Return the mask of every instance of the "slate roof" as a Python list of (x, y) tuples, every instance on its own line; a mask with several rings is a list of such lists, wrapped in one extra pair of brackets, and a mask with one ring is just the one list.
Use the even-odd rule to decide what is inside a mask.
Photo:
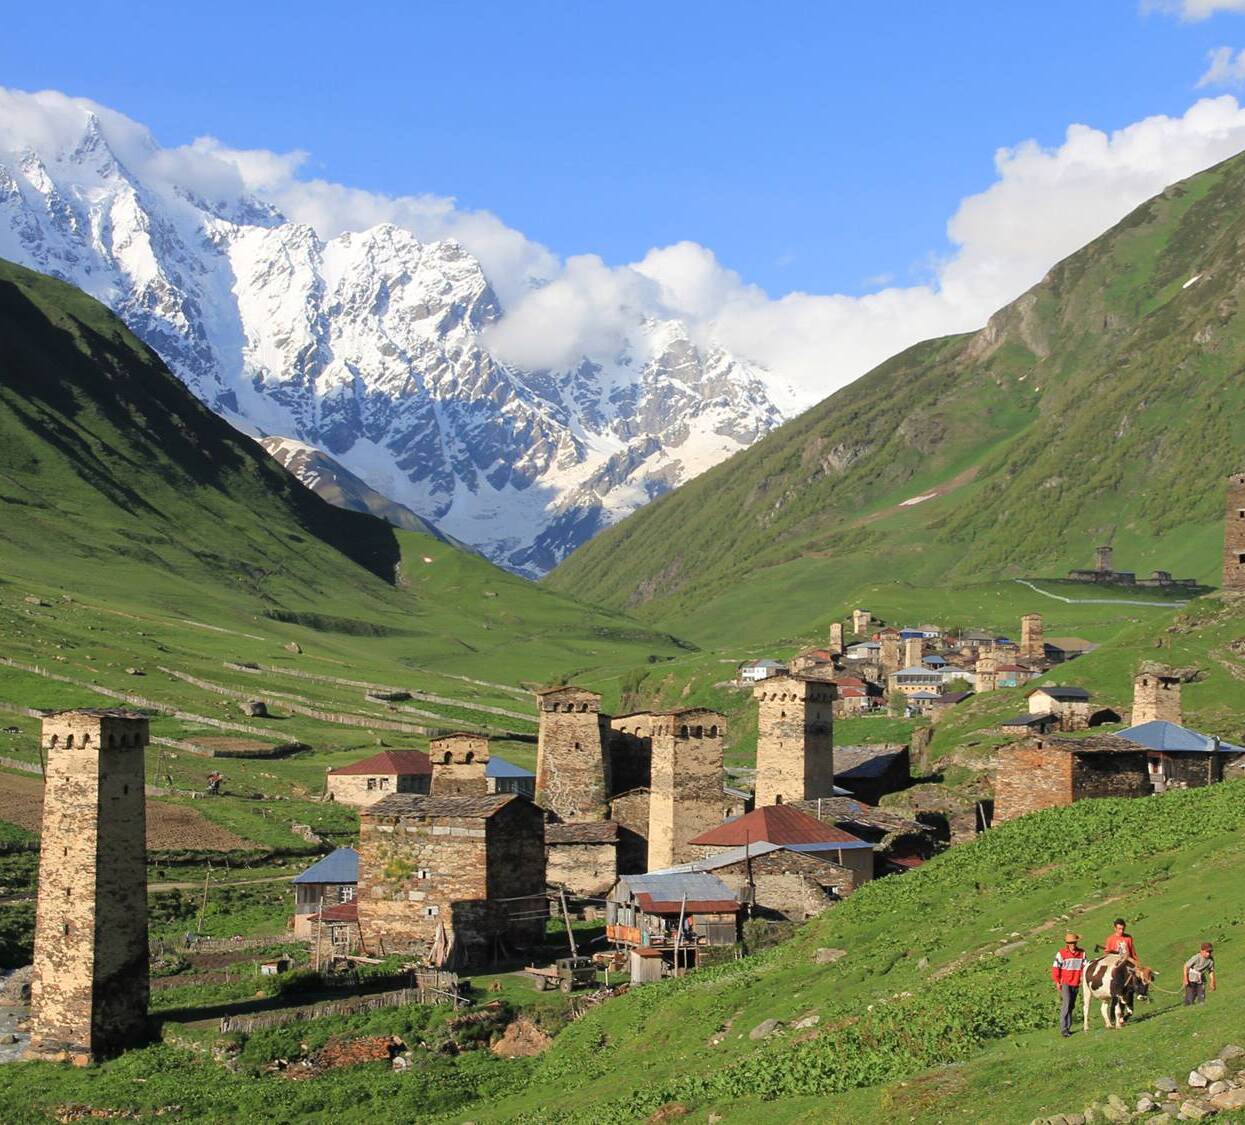
[(701, 834), (688, 842), (693, 845), (735, 847), (763, 841), (790, 847), (794, 850), (833, 848), (868, 847), (867, 843), (835, 826), (823, 823), (807, 813), (787, 805), (763, 806)]
[(676, 913), (685, 908), (688, 912), (733, 912), (738, 910), (739, 904), (729, 889), (720, 879), (706, 872), (664, 872), (624, 876), (620, 881), (634, 896), (642, 910), (651, 913)]
[(329, 770), (329, 774), (335, 776), (352, 776), (356, 775), (389, 776), (431, 775), (432, 770), (430, 760), (423, 752), (415, 750), (386, 750), (368, 758)]
[(834, 754), (836, 767), (835, 774), (836, 779), (861, 779), (881, 776), (894, 766), (906, 750), (902, 747), (885, 748), (876, 746), (835, 747)]
[(1050, 736), (1038, 736), (1034, 739), (1041, 748), (1074, 753), (1140, 753), (1144, 750), (1140, 745), (1122, 738), (1115, 734), (1100, 734), (1081, 738)]
[[(768, 842), (761, 842), (741, 847), (734, 848), (684, 864), (658, 870), (648, 874), (674, 874), (716, 870), (751, 858), (755, 858), (778, 851), (795, 851), (781, 845)], [(829, 867), (848, 870), (840, 865), (824, 860)]]
[(820, 815), (823, 822), (828, 821), (865, 831), (926, 833), (928, 829), (917, 821), (900, 815), (891, 810), (866, 804), (851, 796), (842, 796), (793, 803), (790, 807), (797, 807), (808, 812), (810, 816)]
[(939, 702), (945, 704), (952, 705), (956, 704), (973, 695), (973, 691), (961, 691), (959, 692), (943, 693), (938, 698)]
[(361, 816), (380, 816), (457, 817), (486, 819), (494, 815), (510, 802), (526, 800), (521, 795), (513, 793), (502, 793), (477, 796), (434, 796), (414, 794), (392, 794), (361, 810)]
[(346, 884), (357, 883), (358, 879), (359, 856), (357, 851), (350, 847), (339, 847), (291, 879), (293, 884)]
[(1116, 732), (1119, 737), (1149, 749), (1171, 753), (1205, 753), (1216, 752), (1245, 754), (1245, 747), (1214, 738), (1167, 721), (1155, 720)]
[(485, 775), (489, 778), (521, 779), (525, 778), (534, 780), (535, 776), (533, 772), (497, 756), (491, 756), (486, 766)]
[(1053, 699), (1061, 701), (1086, 701), (1091, 698), (1090, 693), (1085, 689), (1078, 687), (1063, 685), (1045, 685), (1033, 689), (1026, 693), (1026, 698), (1038, 692), (1043, 692)]
[(619, 826), (615, 821), (557, 824), (546, 824), (545, 839), (546, 844), (614, 844), (618, 843)]
[(999, 722), (999, 727), (1030, 727), (1039, 726), (1058, 721), (1056, 716), (1048, 712), (1039, 714), (1024, 713)]

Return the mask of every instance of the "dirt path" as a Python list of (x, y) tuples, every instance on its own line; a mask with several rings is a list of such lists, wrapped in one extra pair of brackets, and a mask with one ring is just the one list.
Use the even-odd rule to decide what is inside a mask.
[(1052, 593), (1042, 589), (1029, 580), (1015, 579), (1016, 582), (1029, 588), (1039, 594), (1066, 604), (1103, 605), (1117, 605), (1162, 608), (1181, 608), (1187, 605), (1188, 601), (1167, 601), (1163, 602), (1138, 600), (1114, 599), (1077, 599)]
[[(147, 799), (147, 846), (150, 851), (188, 849), (226, 851), (254, 849), (256, 845), (210, 822), (196, 810), (155, 800)], [(4, 773), (0, 777), (0, 819), (37, 833), (41, 830), (43, 785), (40, 779)]]

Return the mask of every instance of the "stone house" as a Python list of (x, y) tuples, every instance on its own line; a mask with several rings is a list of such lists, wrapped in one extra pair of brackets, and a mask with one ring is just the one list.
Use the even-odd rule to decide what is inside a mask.
[(489, 759), (489, 741), (485, 736), (461, 732), (457, 732), (430, 740), (428, 755), (432, 772), (429, 793), (438, 796), (476, 796), (488, 794), (489, 790), (486, 772)]
[(931, 716), (939, 700), (941, 693), (933, 690), (925, 690), (904, 696), (904, 709), (906, 717)]
[(852, 611), (852, 631), (855, 636), (866, 636), (873, 621), (872, 615), (869, 610), (857, 608)]
[(736, 898), (757, 916), (802, 921), (821, 913), (824, 909), (847, 896), (854, 888), (853, 871), (818, 856), (771, 843), (755, 843), (726, 850), (691, 863), (651, 874), (705, 871), (719, 878)]
[(998, 823), (1046, 808), (1065, 806), (1084, 799), (1108, 797), (1143, 797), (1153, 793), (1145, 749), (1115, 734), (1076, 738), (1041, 736), (1027, 738), (1002, 749), (996, 759), (993, 821)]
[(815, 817), (790, 805), (774, 805), (758, 808), (737, 819), (725, 823), (693, 839), (690, 843), (698, 852), (697, 858), (709, 858), (722, 852), (759, 843), (774, 844), (819, 860), (835, 864), (852, 872), (852, 887), (872, 879), (874, 871), (873, 850), (869, 843), (833, 825), (821, 822)]
[(877, 806), (885, 795), (908, 788), (912, 784), (909, 746), (864, 745), (836, 748), (836, 784), (858, 800)]
[(1033, 689), (1026, 693), (1029, 714), (1052, 714), (1058, 718), (1060, 729), (1065, 732), (1086, 729), (1090, 726), (1091, 710), (1091, 694), (1083, 688), (1065, 685), (1048, 685)]
[(295, 907), (293, 921), (294, 938), (306, 940), (314, 937), (316, 916), (327, 908), (354, 901), (357, 889), (359, 860), (358, 852), (352, 847), (341, 847), (314, 863), (291, 880), (295, 895)]
[(911, 870), (913, 857), (921, 859), (929, 858), (939, 850), (941, 840), (934, 828), (890, 809), (868, 805), (849, 795), (800, 803), (790, 806), (871, 845), (873, 852), (873, 875), (877, 876)]
[(571, 895), (601, 898), (613, 887), (618, 878), (620, 826), (610, 821), (574, 823), (548, 823), (545, 829), (546, 863), (546, 881), (551, 888), (564, 887)]
[(806, 674), (815, 670), (828, 668), (833, 671), (835, 656), (829, 648), (813, 648), (802, 651), (788, 663), (788, 670), (793, 673), (801, 673)]
[(426, 794), (430, 791), (432, 768), (428, 755), (416, 750), (386, 750), (368, 758), (343, 766), (331, 769), (327, 772), (326, 795), (328, 799), (362, 808), (366, 807), (392, 794)]
[(358, 915), (360, 941), (371, 953), (437, 953), (438, 968), (495, 960), (500, 952), (541, 944), (545, 932), (546, 896), (545, 818), (541, 809), (520, 795), (445, 796), (390, 795), (360, 812)]
[(974, 691), (958, 691), (956, 692), (944, 692), (940, 693), (930, 712), (932, 721), (937, 723), (956, 706), (974, 695)]
[(654, 979), (652, 965), (644, 966), (645, 954), (664, 963), (657, 975), (672, 968), (685, 969), (696, 968), (707, 948), (733, 945), (737, 942), (741, 905), (721, 879), (707, 872), (680, 871), (623, 876), (609, 893), (606, 904), (606, 936), (612, 943), (640, 954), (632, 960), (632, 981)]
[(358, 901), (352, 900), (327, 907), (307, 917), (308, 939), (311, 943), (313, 956), (322, 963), (330, 958), (356, 955), (362, 951), (359, 935), (358, 916)]
[(739, 680), (743, 683), (757, 683), (774, 676), (784, 675), (788, 670), (787, 666), (776, 660), (767, 658), (759, 660), (746, 662), (739, 667)]
[(1060, 717), (1052, 712), (1026, 713), (1002, 720), (998, 727), (1001, 733), (1018, 738), (1041, 734), (1047, 734), (1060, 729)]
[(910, 696), (921, 692), (941, 694), (946, 673), (921, 665), (899, 669), (888, 677), (887, 683), (888, 691), (892, 697), (899, 696)]
[(1194, 788), (1217, 783), (1228, 778), (1230, 767), (1245, 763), (1245, 747), (1191, 730), (1173, 722), (1153, 720), (1118, 731), (1118, 736), (1145, 749), (1150, 777), (1156, 791), (1161, 792), (1171, 788)]

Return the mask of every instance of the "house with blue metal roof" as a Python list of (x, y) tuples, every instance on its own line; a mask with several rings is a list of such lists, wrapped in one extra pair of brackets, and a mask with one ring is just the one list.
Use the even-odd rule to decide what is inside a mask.
[(487, 764), (485, 773), (488, 784), (488, 793), (519, 793), (534, 801), (535, 793), (535, 773), (497, 756), (491, 756)]
[(335, 850), (291, 879), (295, 892), (295, 908), (293, 931), (296, 938), (314, 938), (314, 917), (322, 910), (354, 901), (358, 880), (359, 854), (353, 847), (342, 847)]
[(1171, 788), (1201, 787), (1224, 780), (1230, 767), (1238, 771), (1245, 765), (1245, 747), (1163, 720), (1154, 720), (1119, 731), (1118, 736), (1146, 749), (1151, 780), (1158, 792)]

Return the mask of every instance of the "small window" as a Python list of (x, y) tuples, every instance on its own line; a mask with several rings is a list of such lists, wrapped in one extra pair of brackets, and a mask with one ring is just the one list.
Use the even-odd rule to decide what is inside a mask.
[(377, 787), (377, 778), (367, 778), (367, 790), (375, 790)]
[(465, 763), (470, 764), (474, 762), (475, 758), (474, 752), (468, 751), (465, 757)]
[(356, 890), (355, 886), (349, 885), (344, 885), (340, 887), (339, 898), (342, 903), (354, 901)]
[(62, 927), (62, 932), (64, 936), (69, 936), (71, 932), (70, 922), (65, 922)]
[(1238, 519), (1245, 520), (1245, 509), (1238, 509)]
[(581, 743), (577, 741), (578, 742), (574, 742), (573, 746), (575, 750), (581, 750)]
[(439, 911), (439, 907), (435, 905), (432, 905), (424, 907), (424, 916), (429, 918), (438, 916)]
[(431, 873), (430, 873), (429, 869), (419, 869), (416, 873), (416, 878), (423, 880), (429, 878)]
[(451, 764), (452, 760), (452, 752), (446, 751), (443, 756), (443, 764)]
[(1245, 552), (1237, 554), (1237, 562), (1241, 565), (1245, 565)]

